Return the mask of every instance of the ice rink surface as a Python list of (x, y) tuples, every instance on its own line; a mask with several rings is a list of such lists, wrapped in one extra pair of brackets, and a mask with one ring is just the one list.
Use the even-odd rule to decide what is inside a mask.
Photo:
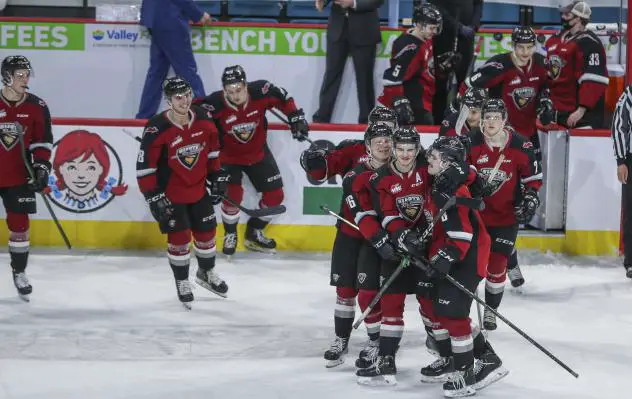
[[(363, 327), (353, 333), (350, 352), (345, 364), (335, 369), (325, 370), (322, 356), (333, 335), (334, 289), (328, 285), (329, 256), (292, 254), (256, 258), (251, 254), (242, 254), (230, 264), (219, 258), (217, 270), (230, 286), (228, 299), (222, 299), (195, 285), (193, 310), (187, 313), (178, 302), (171, 271), (163, 254), (88, 254), (70, 255), (37, 253), (31, 256), (28, 274), (35, 289), (29, 304), (18, 300), (10, 275), (8, 255), (0, 256), (6, 272), (0, 279), (0, 399), (16, 398), (43, 399), (97, 399), (142, 398), (154, 399), (285, 398), (299, 399), (442, 398), (441, 386), (419, 383), (419, 368), (433, 360), (423, 346), (425, 335), (413, 296), (407, 299), (406, 329), (397, 360), (399, 384), (395, 387), (372, 388), (356, 385), (353, 363), (367, 336)], [(520, 259), (527, 282), (521, 292), (508, 288), (500, 311), (579, 373), (577, 380), (499, 321), (499, 327), (489, 338), (511, 374), (477, 394), (483, 398), (538, 399), (629, 398), (632, 363), (632, 281), (626, 279), (618, 258), (566, 258), (554, 255), (522, 253)]]

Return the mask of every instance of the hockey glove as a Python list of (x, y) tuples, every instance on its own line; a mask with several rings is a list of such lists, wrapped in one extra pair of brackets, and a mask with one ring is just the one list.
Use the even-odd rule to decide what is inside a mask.
[(489, 196), (493, 194), (493, 189), (492, 185), (488, 184), (486, 180), (481, 175), (477, 174), (475, 181), (469, 186), (470, 194), (475, 198), (484, 198)]
[(392, 240), (397, 248), (409, 254), (414, 257), (421, 258), (425, 258), (425, 244), (420, 239), (416, 231), (406, 228), (397, 231), (392, 235)]
[(389, 234), (384, 230), (382, 230), (374, 236), (369, 239), (370, 243), (376, 250), (382, 259), (387, 261), (391, 261), (395, 262), (399, 260), (395, 253), (395, 249), (389, 239)]
[(45, 161), (41, 161), (39, 162), (35, 162), (32, 166), (34, 176), (29, 181), (27, 185), (29, 189), (34, 192), (40, 192), (45, 189), (48, 185), (50, 170), (51, 166), (49, 162)]
[(463, 161), (453, 162), (442, 172), (434, 179), (433, 188), (433, 192), (438, 192), (450, 196), (454, 195), (459, 186), (463, 185), (467, 180), (470, 170), (467, 164)]
[(452, 266), (455, 263), (459, 260), (460, 255), (459, 251), (457, 247), (452, 245), (448, 245), (438, 250), (438, 252), (430, 259), (430, 266), (437, 272), (438, 276), (442, 278), (449, 273)]
[(327, 166), (326, 158), (327, 152), (325, 149), (319, 148), (310, 148), (310, 149), (303, 151), (300, 158), (300, 163), (302, 168), (308, 173), (314, 171), (326, 170)]
[(440, 75), (446, 76), (452, 71), (457, 68), (460, 63), (461, 59), (461, 53), (455, 53), (452, 51), (448, 51), (448, 52), (436, 55), (435, 59), (438, 69)]
[(169, 220), (174, 214), (174, 208), (170, 200), (166, 196), (164, 192), (160, 192), (150, 195), (146, 196), (146, 201), (148, 204), (153, 217), (156, 221), (161, 222)]
[(395, 97), (393, 101), (393, 109), (397, 115), (399, 125), (409, 125), (414, 124), (414, 112), (411, 105), (409, 100), (405, 97)]
[(225, 197), (230, 181), (230, 175), (228, 171), (221, 167), (218, 171), (210, 173), (207, 177), (206, 183), (209, 194), (214, 205), (219, 204), (222, 200), (224, 195)]
[(303, 109), (298, 109), (288, 115), (288, 120), (293, 138), (299, 141), (304, 141), (308, 137), (309, 127), (306, 121)]
[(539, 101), (537, 112), (537, 117), (543, 125), (547, 125), (556, 122), (557, 118), (557, 114), (554, 108), (553, 102), (547, 97), (542, 97)]
[(519, 205), (515, 209), (515, 213), (516, 221), (520, 224), (525, 224), (529, 222), (534, 216), (536, 211), (540, 204), (538, 193), (532, 188), (528, 188), (524, 194), (522, 200)]

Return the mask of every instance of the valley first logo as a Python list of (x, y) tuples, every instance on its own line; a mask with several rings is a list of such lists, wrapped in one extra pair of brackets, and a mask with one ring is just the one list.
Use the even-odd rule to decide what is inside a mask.
[(97, 41), (100, 41), (106, 38), (112, 40), (116, 40), (136, 42), (140, 39), (149, 38), (149, 35), (147, 30), (136, 31), (132, 30), (122, 29), (109, 29), (104, 31), (100, 29), (95, 29), (92, 33), (92, 38)]

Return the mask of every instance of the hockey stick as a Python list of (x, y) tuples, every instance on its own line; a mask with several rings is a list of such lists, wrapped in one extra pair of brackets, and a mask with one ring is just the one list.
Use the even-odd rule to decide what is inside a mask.
[[(481, 47), (483, 42), (483, 36), (479, 35), (475, 44), (472, 60), (469, 65), (465, 75), (467, 77), (472, 73), (476, 62), (481, 51)], [(467, 119), (469, 112), (465, 115), (462, 111), (459, 116), (455, 125), (455, 129), (458, 136), (459, 135)]]
[[(448, 83), (450, 86), (448, 90), (447, 99), (447, 104), (451, 104), (458, 92), (458, 81), (456, 75), (456, 66), (452, 70), (448, 79)], [(454, 39), (453, 48), (453, 54), (456, 55), (458, 51), (459, 25), (457, 22), (455, 25)], [(460, 21), (460, 13), (461, 9), (459, 7), (456, 14), (456, 21)]]
[[(285, 124), (290, 125), (289, 121), (282, 116), (276, 109), (272, 108), (267, 110), (269, 111), (282, 122)], [(309, 145), (313, 145), (315, 144), (313, 140), (312, 140), (308, 137), (304, 137), (304, 140), (311, 144)]]
[[(35, 181), (35, 174), (31, 164), (28, 159), (25, 145), (24, 140), (24, 129), (20, 123), (15, 123), (18, 139), (20, 145), (21, 151), (21, 155), (31, 181)], [(72, 248), (71, 244), (66, 234), (48, 200), (46, 194), (39, 192), (44, 203), (62, 238), (68, 250), (71, 250)]]
[[(222, 199), (239, 209), (247, 215), (251, 217), (258, 218), (277, 215), (282, 214), (286, 212), (286, 207), (282, 205), (272, 207), (256, 209), (251, 209), (244, 207), (225, 195), (221, 195)], [(139, 142), (142, 142), (140, 138), (132, 133), (125, 129), (122, 129), (124, 133)]]

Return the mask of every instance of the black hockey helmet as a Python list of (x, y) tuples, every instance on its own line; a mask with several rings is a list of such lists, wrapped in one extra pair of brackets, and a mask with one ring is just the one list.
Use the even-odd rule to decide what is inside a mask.
[(192, 88), (190, 84), (185, 80), (180, 77), (177, 76), (166, 79), (163, 86), (163, 90), (164, 96), (168, 99), (175, 95), (184, 95), (192, 92)]
[(376, 123), (385, 123), (390, 124), (393, 129), (398, 126), (397, 118), (397, 114), (390, 108), (384, 107), (378, 105), (371, 111), (368, 117), (368, 121), (369, 125)]
[(533, 28), (529, 26), (519, 26), (514, 28), (512, 32), (511, 39), (513, 45), (518, 44), (534, 44), (535, 46), (537, 40), (537, 36)]
[(507, 116), (507, 112), (505, 104), (503, 100), (498, 98), (490, 98), (483, 104), (482, 111), (482, 117), (484, 118), (487, 113), (501, 113), (505, 120)]
[(431, 154), (433, 151), (437, 151), (440, 155), (442, 161), (450, 163), (455, 162), (461, 162), (465, 161), (466, 155), (466, 149), (461, 139), (457, 137), (447, 136), (439, 136), (427, 150), (427, 154)]
[(0, 71), (2, 78), (2, 82), (6, 85), (11, 85), (15, 71), (20, 70), (28, 70), (32, 76), (33, 71), (30, 62), (26, 57), (19, 55), (9, 56), (3, 59), (0, 69)]
[(393, 133), (393, 146), (400, 144), (415, 144), (419, 149), (421, 146), (420, 137), (414, 126), (406, 126), (404, 127), (400, 127), (396, 129)]
[(233, 84), (242, 83), (240, 82), (247, 83), (245, 71), (243, 67), (239, 65), (232, 65), (234, 66), (229, 66), (224, 69), (221, 79), (222, 81), (222, 85), (225, 86)]
[(438, 25), (438, 33), (440, 33), (442, 29), (443, 23), (443, 18), (441, 13), (438, 8), (434, 5), (430, 3), (425, 3), (420, 5), (415, 6), (413, 10), (413, 16), (412, 20), (413, 24), (417, 24)]
[(368, 147), (372, 139), (379, 137), (385, 137), (392, 138), (393, 134), (393, 128), (387, 123), (381, 122), (377, 122), (369, 125), (365, 131), (364, 138), (365, 143)]
[(467, 89), (461, 99), (461, 104), (466, 106), (470, 109), (481, 109), (484, 103), (487, 98), (487, 89), (477, 88), (472, 87)]

